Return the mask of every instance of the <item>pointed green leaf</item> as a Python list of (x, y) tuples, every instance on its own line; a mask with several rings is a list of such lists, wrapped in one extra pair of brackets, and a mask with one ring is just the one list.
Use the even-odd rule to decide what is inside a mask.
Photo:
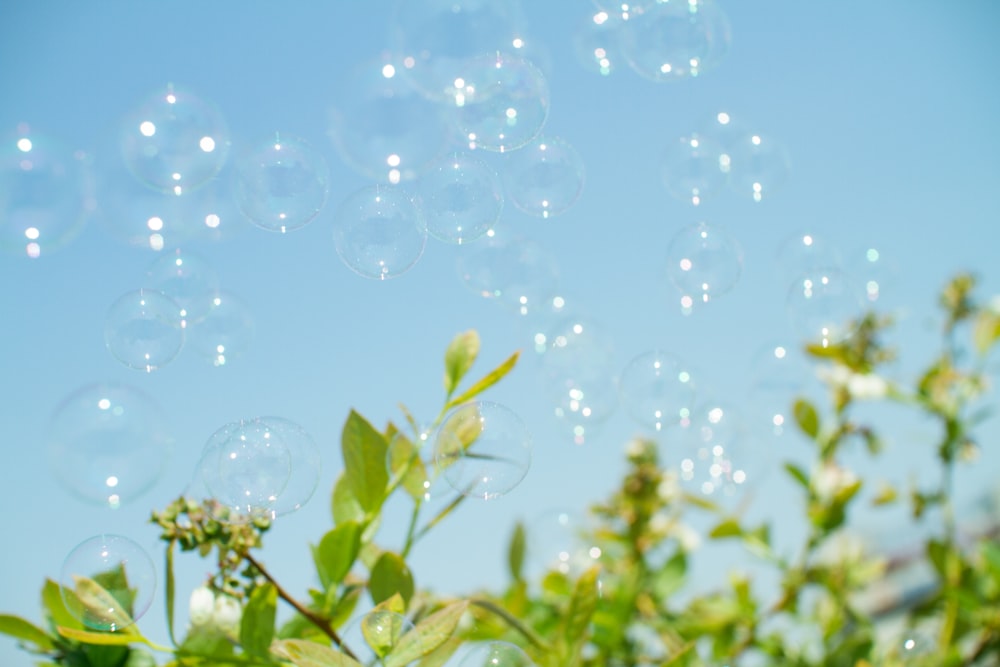
[(878, 492), (872, 500), (872, 506), (881, 506), (893, 503), (898, 499), (898, 491), (893, 485), (886, 482), (883, 482), (880, 486)]
[(172, 644), (176, 646), (177, 644), (174, 633), (175, 592), (174, 555), (175, 542), (172, 540), (168, 543), (165, 555), (165, 596), (168, 636)]
[(388, 453), (389, 470), (394, 480), (402, 478), (401, 485), (414, 500), (421, 501), (426, 493), (428, 478), (425, 466), (420, 457), (420, 449), (404, 434), (398, 431), (390, 441)]
[(815, 408), (811, 403), (804, 399), (799, 399), (795, 401), (793, 408), (793, 413), (797, 423), (802, 431), (812, 439), (816, 438), (819, 432), (819, 419), (818, 414)]
[(789, 474), (795, 480), (804, 488), (808, 490), (810, 485), (808, 475), (799, 467), (789, 462), (784, 464), (784, 468)]
[(383, 667), (404, 667), (416, 660), (429, 654), (445, 643), (450, 638), (463, 615), (468, 607), (468, 601), (460, 601), (449, 605), (422, 620), (411, 630), (402, 636), (394, 648), (386, 657)]
[(598, 589), (598, 581), (599, 567), (591, 567), (576, 581), (565, 620), (565, 637), (568, 643), (569, 654), (573, 659), (577, 656), (586, 638), (591, 619), (596, 609), (599, 596)]
[(373, 428), (371, 424), (358, 413), (352, 410), (344, 426), (342, 433), (342, 453), (345, 465), (344, 475), (350, 488), (361, 507), (367, 512), (377, 511), (384, 500), (388, 481), (388, 473), (386, 467), (387, 443), (384, 436)]
[(52, 650), (54, 646), (53, 639), (45, 631), (26, 620), (17, 616), (0, 614), (0, 632), (16, 639), (32, 643), (39, 649), (43, 651)]
[(134, 621), (124, 608), (121, 601), (92, 578), (78, 575), (73, 575), (75, 586), (74, 593), (79, 606), (76, 610), (86, 625), (110, 631), (132, 633)]
[(48, 578), (43, 586), (42, 595), (43, 606), (49, 617), (54, 628), (59, 626), (76, 629), (84, 629), (83, 624), (74, 616), (70, 612), (67, 608), (63, 600), (61, 586), (57, 583)]
[(334, 523), (338, 524), (349, 521), (363, 522), (365, 518), (365, 512), (358, 501), (354, 494), (345, 472), (338, 477), (333, 489), (331, 506)]
[(414, 592), (414, 585), (412, 576), (408, 567), (402, 557), (395, 553), (386, 551), (377, 560), (371, 570), (368, 586), (373, 602), (377, 604), (390, 598), (397, 593), (402, 597), (405, 602), (409, 601)]
[(462, 639), (455, 637), (451, 637), (435, 649), (422, 658), (417, 665), (417, 667), (442, 667), (449, 662), (449, 660), (463, 643)]
[(460, 395), (449, 400), (445, 407), (449, 409), (462, 404), (470, 400), (495, 384), (512, 370), (516, 364), (520, 353), (516, 352), (496, 368), (473, 385)]
[(100, 646), (124, 646), (135, 643), (145, 644), (158, 651), (167, 652), (173, 651), (168, 647), (160, 646), (150, 641), (136, 631), (130, 632), (96, 632), (58, 626), (57, 631), (60, 636), (82, 643)]
[(271, 646), (271, 650), (280, 657), (291, 662), (297, 667), (361, 667), (361, 664), (344, 653), (320, 644), (306, 640), (288, 639), (275, 641)]
[(522, 580), (522, 572), (526, 549), (526, 536), (524, 527), (521, 522), (517, 522), (512, 535), (508, 552), (508, 562), (511, 575), (516, 582)]
[(251, 594), (244, 608), (240, 624), (240, 643), (245, 653), (265, 659), (269, 654), (269, 649), (275, 630), (275, 623), (277, 600), (277, 589), (272, 583), (266, 583), (255, 588)]
[(687, 559), (684, 551), (678, 550), (653, 576), (653, 591), (660, 600), (666, 600), (684, 585), (687, 567)]
[(378, 611), (387, 611), (399, 614), (404, 614), (406, 610), (406, 602), (400, 593), (394, 593), (374, 606), (373, 610)]
[(973, 327), (973, 340), (977, 353), (981, 356), (985, 355), (990, 349), (1000, 336), (1000, 314), (991, 310), (981, 310), (975, 319)]
[(732, 518), (728, 518), (716, 525), (709, 533), (709, 537), (713, 539), (721, 539), (742, 536), (744, 532), (738, 521)]
[(345, 521), (326, 533), (314, 551), (314, 559), (320, 580), (324, 589), (328, 589), (332, 585), (339, 584), (349, 572), (358, 555), (361, 545), (362, 526), (354, 521)]
[(405, 616), (399, 613), (385, 609), (377, 608), (362, 616), (360, 623), (360, 630), (367, 645), (380, 660), (383, 664), (386, 657), (398, 646), (410, 625)]
[(471, 367), (479, 354), (480, 346), (480, 339), (478, 334), (474, 329), (459, 334), (453, 339), (446, 350), (445, 362), (444, 386), (446, 393), (446, 398), (451, 397), (460, 382)]

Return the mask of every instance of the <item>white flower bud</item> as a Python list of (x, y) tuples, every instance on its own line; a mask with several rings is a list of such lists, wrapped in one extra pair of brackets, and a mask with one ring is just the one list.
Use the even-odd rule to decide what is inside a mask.
[(193, 590), (189, 602), (189, 616), (191, 624), (196, 627), (203, 626), (210, 622), (212, 618), (215, 602), (215, 596), (213, 591), (206, 586), (202, 586)]
[(826, 464), (814, 471), (811, 481), (811, 485), (817, 497), (824, 502), (829, 502), (843, 490), (854, 484), (857, 480), (857, 476), (850, 470), (831, 462)]
[(847, 388), (852, 397), (859, 400), (869, 400), (884, 398), (888, 389), (888, 385), (885, 379), (875, 374), (851, 374), (847, 383)]
[(235, 599), (226, 595), (221, 595), (215, 599), (213, 618), (214, 625), (223, 632), (228, 634), (238, 632), (241, 618), (242, 610), (240, 603)]

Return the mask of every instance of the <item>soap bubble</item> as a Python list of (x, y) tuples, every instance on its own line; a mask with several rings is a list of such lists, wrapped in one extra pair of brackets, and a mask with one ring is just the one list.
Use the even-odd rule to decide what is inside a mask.
[(105, 325), (105, 342), (108, 349), (117, 360), (131, 368), (151, 372), (160, 368), (174, 359), (182, 348), (184, 341), (184, 318), (181, 307), (172, 299), (158, 290), (143, 288), (125, 293), (114, 302), (107, 313)]
[(157, 257), (147, 268), (147, 287), (161, 292), (172, 299), (181, 309), (181, 314), (186, 324), (203, 320), (213, 307), (213, 300), (219, 290), (219, 279), (214, 269), (206, 258), (199, 253), (178, 248)]
[(534, 667), (534, 664), (526, 653), (516, 645), (505, 641), (493, 640), (494, 641), (476, 642), (469, 645), (457, 667)]
[(422, 96), (416, 91), (400, 58), (384, 56), (364, 63), (355, 69), (329, 112), (329, 134), (343, 160), (357, 172), (375, 181), (395, 184), (416, 179), (429, 164), (444, 154), (450, 135), (450, 129), (441, 107)]
[(120, 143), (125, 165), (139, 181), (154, 189), (179, 195), (205, 184), (220, 172), (227, 158), (230, 142), (229, 132), (224, 118), (214, 106), (188, 91), (180, 90), (168, 85), (166, 89), (149, 97), (127, 116), (122, 129)]
[(727, 148), (728, 166), (727, 170), (729, 186), (738, 195), (747, 197), (758, 203), (771, 196), (772, 192), (787, 180), (790, 169), (790, 158), (784, 144), (772, 137), (754, 132), (750, 132)]
[(740, 418), (733, 407), (718, 402), (711, 402), (694, 409), (690, 422), (684, 428), (681, 444), (685, 452), (681, 457), (679, 465), (680, 481), (697, 493), (720, 501), (738, 497), (757, 476), (747, 468), (751, 462), (749, 454), (739, 443), (746, 438)]
[(82, 387), (71, 394), (57, 406), (50, 421), (46, 441), (49, 466), (59, 483), (82, 500), (114, 509), (132, 502), (152, 487), (162, 474), (169, 454), (171, 442), (166, 419), (155, 402), (139, 389), (125, 384), (97, 383)]
[(377, 185), (363, 188), (350, 196), (341, 204), (334, 217), (334, 240), (338, 255), (347, 266), (363, 277), (380, 280), (397, 277), (412, 268), (422, 256), (425, 247), (427, 235), (421, 213), (406, 193), (396, 187)]
[(724, 12), (713, 0), (659, 0), (636, 8), (621, 28), (621, 49), (631, 68), (645, 78), (659, 82), (666, 82), (695, 77), (719, 65), (728, 52), (730, 37), (730, 25)]
[(667, 254), (667, 271), (670, 279), (683, 295), (704, 303), (731, 290), (737, 282), (742, 272), (743, 253), (739, 242), (721, 228), (700, 222), (676, 232), (670, 243)]
[(624, 21), (618, 16), (603, 9), (588, 13), (575, 30), (573, 37), (574, 49), (577, 61), (587, 70), (603, 76), (609, 76), (615, 72), (622, 59), (620, 47), (620, 29)]
[(457, 261), (458, 274), (463, 284), (474, 293), (484, 298), (494, 300), (521, 315), (527, 315), (545, 304), (554, 296), (558, 286), (558, 271), (553, 257), (536, 242), (523, 238), (494, 235), (471, 245), (460, 254)]
[(585, 177), (585, 167), (582, 159), (572, 145), (562, 139), (554, 137), (543, 137), (511, 154), (507, 161), (505, 172), (509, 196), (517, 208), (530, 215), (546, 218), (564, 213), (577, 201), (583, 189)]
[(500, 216), (504, 201), (502, 184), (499, 177), (491, 166), (473, 157), (456, 153), (431, 165), (417, 184), (418, 201), (428, 233), (433, 237), (447, 243), (461, 244), (481, 238), (495, 225)]
[(750, 425), (754, 432), (765, 433), (778, 437), (785, 435), (786, 430), (793, 427), (792, 405), (803, 387), (803, 378), (808, 377), (811, 371), (798, 346), (782, 341), (765, 343), (753, 356), (751, 371), (751, 386), (748, 395), (752, 413)]
[(255, 324), (252, 313), (248, 305), (236, 295), (226, 291), (217, 291), (211, 299), (209, 309), (204, 318), (197, 322), (189, 325), (186, 331), (186, 346), (217, 367), (228, 365), (233, 359), (245, 353), (250, 346), (254, 335)]
[(695, 395), (693, 379), (689, 368), (673, 355), (663, 350), (654, 349), (634, 357), (626, 366), (618, 379), (622, 406), (634, 422), (656, 434), (671, 427), (686, 425), (690, 419)]
[(446, 494), (450, 495), (453, 491), (449, 485), (441, 483), (435, 476), (427, 474), (435, 470), (429, 471), (420, 454), (429, 450), (427, 442), (434, 442), (434, 432), (429, 429), (421, 429), (419, 435), (414, 438), (401, 432), (395, 433), (388, 443), (386, 458), (387, 468), (393, 481), (402, 478), (402, 486), (414, 496), (421, 496), (423, 503), (437, 499)]
[(786, 286), (808, 272), (825, 268), (841, 268), (844, 264), (839, 250), (826, 239), (811, 230), (796, 232), (788, 236), (779, 244), (774, 262), (776, 277), (782, 285)]
[(122, 631), (143, 616), (150, 607), (156, 587), (156, 572), (151, 558), (141, 546), (129, 538), (120, 535), (102, 534), (83, 541), (69, 553), (63, 564), (60, 578), (62, 599), (68, 612), (88, 629), (104, 632)]
[(554, 571), (576, 578), (596, 563), (601, 555), (601, 549), (585, 538), (586, 520), (575, 511), (555, 510), (542, 513), (530, 523), (527, 530), (527, 554), (537, 573), (534, 578), (541, 579), (545, 572)]
[(401, 0), (396, 3), (391, 22), (391, 33), (395, 51), (399, 53), (408, 76), (425, 96), (440, 102), (453, 102), (457, 80), (467, 76), (470, 61), (484, 53), (505, 52), (515, 49), (523, 38), (524, 20), (519, 2), (515, 0)]
[(526, 475), (531, 462), (532, 440), (526, 426), (519, 416), (506, 406), (491, 401), (476, 401), (455, 408), (442, 423), (435, 436), (435, 460), (445, 479), (455, 490), (464, 495), (488, 500), (500, 497), (515, 488)]
[(5, 138), (0, 149), (0, 249), (7, 253), (36, 258), (65, 246), (78, 236), (94, 206), (93, 182), (89, 157), (81, 151), (71, 151), (60, 143), (34, 131), (26, 124), (20, 124), (13, 135)]
[(668, 146), (663, 155), (661, 163), (661, 174), (668, 193), (679, 200), (697, 206), (703, 203), (705, 197), (715, 196), (726, 184), (726, 175), (720, 163), (724, 150), (713, 138), (701, 133), (693, 133), (682, 137)]
[(320, 459), (318, 447), (313, 439), (301, 426), (284, 418), (268, 416), (242, 420), (224, 425), (211, 436), (205, 446), (197, 468), (198, 474), (210, 495), (239, 516), (267, 515), (274, 518), (297, 510), (310, 499), (317, 485), (320, 471)]
[(319, 214), (326, 202), (329, 189), (329, 169), (324, 157), (301, 138), (276, 135), (273, 139), (259, 144), (240, 157), (236, 165), (237, 173), (236, 199), (244, 215), (257, 226), (266, 230), (284, 233), (305, 226)]
[(837, 269), (816, 269), (803, 275), (790, 286), (787, 298), (787, 307), (792, 324), (797, 334), (810, 343), (818, 343), (824, 346), (842, 341), (852, 334), (862, 310), (857, 291), (844, 273)]
[(846, 269), (857, 278), (857, 283), (861, 290), (863, 300), (872, 303), (885, 300), (888, 288), (891, 293), (896, 286), (895, 284), (899, 277), (899, 267), (894, 257), (891, 253), (886, 252), (885, 247), (867, 244), (862, 248), (858, 249), (850, 255), (846, 264)]
[(469, 68), (454, 96), (454, 111), (457, 125), (470, 149), (478, 148), (490, 151), (505, 152), (520, 148), (528, 144), (540, 133), (548, 115), (550, 101), (548, 84), (543, 73), (529, 61), (521, 57), (498, 52), (493, 55), (479, 57), (470, 62)]
[[(396, 648), (407, 633), (414, 631), (414, 624), (402, 614), (383, 609), (374, 609), (348, 622), (340, 634), (343, 645), (348, 646), (362, 665), (384, 665), (386, 657)], [(407, 665), (415, 663), (417, 659), (397, 665)]]

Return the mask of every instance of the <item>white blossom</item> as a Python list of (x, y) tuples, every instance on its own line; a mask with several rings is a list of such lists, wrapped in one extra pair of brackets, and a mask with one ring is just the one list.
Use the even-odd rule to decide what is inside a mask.
[(189, 616), (191, 624), (196, 627), (206, 625), (212, 620), (215, 602), (215, 596), (212, 590), (206, 586), (201, 586), (193, 590), (189, 601)]
[(821, 501), (828, 502), (835, 498), (839, 493), (857, 482), (857, 477), (855, 473), (832, 462), (827, 462), (813, 472), (811, 483), (812, 488), (816, 495)]
[(213, 618), (214, 625), (225, 634), (238, 632), (241, 618), (242, 610), (239, 601), (226, 595), (220, 595), (215, 600)]
[(874, 374), (855, 374), (850, 375), (847, 384), (848, 391), (853, 398), (860, 400), (869, 400), (884, 398), (888, 389), (888, 384), (885, 379), (878, 375)]

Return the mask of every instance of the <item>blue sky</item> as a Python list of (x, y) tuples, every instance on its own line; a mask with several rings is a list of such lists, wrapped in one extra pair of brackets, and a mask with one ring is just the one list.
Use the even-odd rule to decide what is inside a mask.
[[(329, 527), (328, 490), (341, 468), (336, 438), (351, 406), (378, 423), (398, 418), (400, 400), (429, 422), (442, 404), (441, 360), (446, 343), (459, 331), (476, 327), (484, 339), (480, 374), (518, 348), (526, 352), (513, 376), (488, 396), (520, 414), (534, 436), (534, 461), (522, 484), (504, 499), (468, 505), (414, 554), (418, 582), (450, 593), (503, 582), (504, 547), (513, 521), (595, 501), (614, 486), (626, 440), (640, 431), (620, 409), (583, 445), (575, 445), (539, 389), (540, 366), (523, 320), (465, 288), (455, 271), (458, 257), (475, 249), (430, 241), (414, 269), (390, 281), (372, 282), (352, 272), (338, 258), (331, 235), (335, 207), (369, 180), (344, 164), (327, 135), (328, 116), (354, 67), (389, 47), (390, 2), (341, 3), (63, 3), (9, 2), (0, 12), (0, 125), (9, 133), (21, 122), (91, 155), (102, 174), (117, 165), (122, 119), (147, 95), (171, 82), (216, 103), (231, 129), (233, 156), (278, 131), (303, 138), (329, 162), (329, 199), (312, 223), (281, 236), (230, 215), (221, 238), (184, 244), (209, 259), (223, 287), (245, 300), (257, 323), (251, 348), (221, 369), (184, 349), (176, 359), (150, 375), (121, 366), (104, 347), (105, 314), (117, 297), (141, 285), (155, 252), (125, 244), (106, 228), (140, 190), (120, 175), (107, 178), (94, 218), (69, 246), (33, 259), (10, 252), (0, 256), (0, 300), (5, 314), (0, 347), (0, 410), (7, 434), (0, 483), (8, 507), (0, 565), (0, 608), (37, 619), (37, 592), (74, 546), (100, 531), (128, 534), (162, 560), (147, 514), (185, 488), (205, 441), (222, 425), (244, 417), (273, 414), (300, 423), (320, 445), (323, 468), (314, 500), (274, 528), (264, 558), (293, 591), (309, 586), (307, 548)], [(585, 69), (573, 54), (574, 29), (590, 14), (591, 2), (524, 3), (529, 53), (548, 78), (551, 104), (543, 132), (572, 142), (586, 166), (586, 182), (578, 203), (564, 214), (542, 221), (505, 206), (496, 233), (535, 240), (559, 267), (559, 291), (571, 308), (605, 327), (614, 346), (608, 364), (617, 369), (653, 347), (667, 349), (692, 367), (701, 396), (734, 404), (746, 418), (754, 463), (804, 455), (802, 442), (754, 431), (753, 360), (770, 341), (796, 341), (786, 310), (787, 286), (776, 277), (777, 250), (791, 235), (809, 231), (841, 251), (851, 276), (856, 256), (873, 246), (893, 263), (881, 301), (899, 317), (903, 378), (932, 354), (934, 292), (959, 268), (979, 272), (985, 294), (1000, 292), (996, 270), (1000, 96), (996, 81), (1000, 10), (989, 1), (721, 2), (733, 29), (729, 52), (719, 66), (692, 79), (661, 84), (640, 78), (623, 63), (607, 78)], [(78, 387), (98, 381), (130, 382), (152, 396), (164, 410), (174, 444), (165, 473), (148, 494), (114, 512), (81, 503), (57, 483), (46, 462), (46, 433), (54, 407)], [(659, 176), (663, 151), (722, 111), (784, 144), (791, 158), (788, 180), (760, 204), (728, 191), (696, 208), (669, 195)], [(669, 242), (679, 231), (702, 220), (728, 230), (743, 248), (742, 275), (730, 292), (685, 316), (665, 273)], [(873, 472), (902, 471), (931, 439), (917, 427), (887, 420), (891, 447)], [(964, 472), (970, 499), (990, 482), (1000, 459), (987, 449), (978, 465)], [(783, 482), (761, 494), (758, 512), (780, 518)], [(158, 595), (143, 627), (162, 640), (162, 598)], [(11, 641), (0, 639), (0, 663), (28, 664)], [(704, 581), (725, 561), (706, 550)], [(206, 568), (193, 562), (184, 573), (192, 586)], [(878, 517), (867, 517), (869, 531), (879, 531)]]

